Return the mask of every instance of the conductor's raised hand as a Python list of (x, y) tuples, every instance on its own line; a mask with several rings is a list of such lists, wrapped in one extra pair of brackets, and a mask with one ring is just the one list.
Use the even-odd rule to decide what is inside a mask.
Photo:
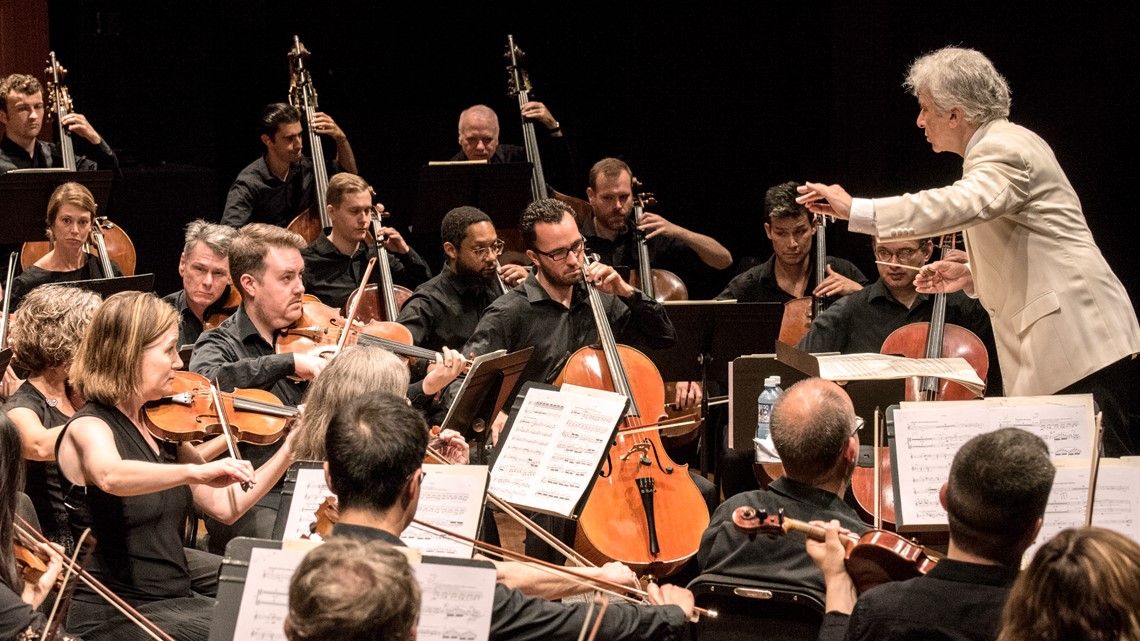
[(808, 182), (801, 186), (797, 187), (797, 192), (801, 195), (796, 198), (796, 202), (804, 206), (813, 213), (829, 216), (845, 220), (850, 219), (852, 197), (839, 185), (827, 185), (820, 183)]

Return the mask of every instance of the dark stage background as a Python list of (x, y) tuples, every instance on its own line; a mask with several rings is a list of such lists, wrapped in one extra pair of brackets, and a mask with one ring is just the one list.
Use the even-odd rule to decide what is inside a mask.
[[(662, 11), (659, 5), (610, 5), (597, 11), (573, 2), (548, 6), (471, 3), (465, 8), (404, 3), (306, 3), (287, 1), (149, 3), (75, 0), (49, 2), (50, 43), (71, 71), (70, 87), (77, 104), (121, 154), (125, 171), (111, 210), (140, 246), (140, 268), (157, 272), (162, 293), (179, 287), (174, 270), (181, 224), (194, 217), (217, 218), (232, 177), (262, 151), (253, 124), (262, 105), (285, 98), (288, 80), (286, 56), (294, 32), (313, 53), (309, 62), (322, 105), (349, 134), (363, 175), (378, 188), (397, 225), (408, 227), (418, 169), (428, 160), (449, 158), (456, 150), (456, 118), (461, 108), (482, 101), (500, 112), (503, 142), (520, 142), (514, 99), (506, 97), (503, 52), (507, 32), (527, 51), (534, 90), (577, 141), (581, 177), (559, 190), (584, 197), (585, 169), (604, 154), (622, 156), (657, 196), (660, 214), (721, 239), (737, 257), (766, 258), (771, 250), (759, 224), (763, 193), (769, 185), (788, 179), (838, 181), (856, 195), (877, 196), (947, 184), (961, 175), (959, 157), (932, 153), (914, 123), (917, 103), (900, 88), (906, 66), (916, 55), (951, 43), (977, 48), (989, 55), (1014, 89), (1013, 118), (1049, 140), (1084, 203), (1089, 224), (1109, 261), (1135, 297), (1138, 274), (1130, 231), (1136, 213), (1134, 127), (1140, 107), (1133, 87), (1138, 58), (1136, 5), (1124, 8), (973, 5), (798, 3), (744, 3)], [(853, 259), (873, 277), (866, 237), (849, 235), (841, 223), (828, 233), (833, 253)], [(702, 293), (715, 293), (731, 273), (697, 286)]]

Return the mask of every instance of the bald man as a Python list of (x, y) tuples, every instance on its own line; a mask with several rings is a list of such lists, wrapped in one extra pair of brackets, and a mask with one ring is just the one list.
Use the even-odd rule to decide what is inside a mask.
[[(485, 105), (474, 105), (461, 112), (458, 124), (458, 140), (461, 150), (450, 160), (457, 161), (484, 161), (491, 164), (529, 162), (524, 147), (509, 144), (499, 145), (500, 124), (496, 113)], [(540, 156), (543, 162), (544, 173), (548, 180), (561, 185), (567, 185), (572, 173), (572, 150), (560, 124), (542, 102), (530, 101), (521, 107), (521, 116), (535, 124), (536, 131), (547, 132), (547, 136), (538, 136)]]
[(748, 506), (773, 513), (782, 508), (786, 516), (804, 521), (836, 519), (844, 527), (856, 533), (868, 530), (855, 512), (842, 498), (849, 484), (859, 449), (858, 424), (851, 400), (839, 385), (813, 377), (790, 386), (774, 405), (771, 418), (771, 435), (785, 468), (785, 475), (771, 483), (767, 489), (740, 493), (726, 500), (715, 512), (703, 536), (697, 558), (701, 571), (763, 582), (775, 587), (805, 592), (823, 601), (825, 593), (824, 578), (805, 551), (801, 537), (751, 537), (732, 523), (732, 514), (737, 507)]

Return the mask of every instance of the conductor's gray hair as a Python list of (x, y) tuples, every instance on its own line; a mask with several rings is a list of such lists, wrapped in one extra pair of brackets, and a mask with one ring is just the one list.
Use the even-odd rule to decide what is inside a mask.
[(904, 86), (910, 93), (918, 97), (921, 91), (927, 93), (939, 112), (946, 112), (957, 106), (961, 109), (967, 122), (979, 126), (995, 119), (1008, 117), (1011, 103), (1011, 93), (1007, 82), (985, 55), (973, 49), (947, 47), (919, 57), (909, 67)]

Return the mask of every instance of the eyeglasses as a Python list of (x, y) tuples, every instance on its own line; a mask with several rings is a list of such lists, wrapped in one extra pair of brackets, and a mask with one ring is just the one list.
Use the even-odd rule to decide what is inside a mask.
[(480, 247), (476, 247), (472, 248), (472, 252), (479, 257), (497, 257), (503, 253), (505, 246), (504, 240), (496, 240), (491, 245)]
[(865, 422), (860, 416), (856, 416), (851, 430), (848, 437), (854, 437), (864, 426)]
[(906, 262), (912, 259), (921, 250), (918, 248), (902, 248), (894, 251), (881, 247), (875, 250), (875, 255), (878, 260), (886, 262), (894, 260), (898, 262)]
[(565, 261), (570, 253), (581, 254), (585, 247), (585, 241), (582, 237), (577, 240), (568, 247), (560, 248), (549, 252), (540, 250), (536, 248), (533, 251), (554, 261)]

